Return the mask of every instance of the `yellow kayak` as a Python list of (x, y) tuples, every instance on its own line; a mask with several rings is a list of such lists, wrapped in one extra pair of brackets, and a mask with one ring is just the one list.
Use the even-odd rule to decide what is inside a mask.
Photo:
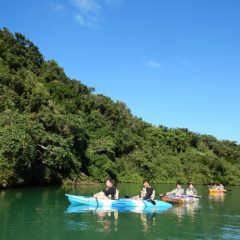
[(209, 188), (209, 193), (223, 193), (227, 191), (228, 190), (223, 189), (219, 189)]

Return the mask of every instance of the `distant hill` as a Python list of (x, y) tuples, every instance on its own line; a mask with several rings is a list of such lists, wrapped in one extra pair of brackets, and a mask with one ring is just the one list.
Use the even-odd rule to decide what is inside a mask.
[(69, 79), (62, 68), (53, 60), (46, 61), (35, 45), (20, 33), (12, 34), (5, 28), (0, 30), (0, 186), (5, 187), (25, 185), (59, 184), (63, 182), (90, 181), (103, 181), (108, 177), (123, 182), (140, 182), (145, 177), (157, 183), (172, 183), (178, 181), (186, 182), (190, 180), (200, 184), (219, 181), (225, 184), (240, 185), (240, 145), (231, 141), (219, 141), (213, 136), (194, 133), (182, 128), (172, 129), (163, 126), (155, 127), (134, 116), (124, 103), (116, 102), (105, 96), (92, 93), (94, 89), (88, 87), (77, 80)]

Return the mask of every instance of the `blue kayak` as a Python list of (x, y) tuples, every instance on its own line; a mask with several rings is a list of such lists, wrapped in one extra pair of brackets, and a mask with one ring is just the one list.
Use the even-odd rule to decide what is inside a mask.
[(116, 200), (109, 200), (111, 199), (103, 200), (99, 199), (99, 200), (93, 197), (80, 196), (65, 194), (66, 198), (67, 197), (71, 204), (75, 205), (79, 205), (79, 204), (83, 205), (94, 206), (104, 206), (109, 207), (107, 206), (112, 206), (113, 204)]
[(169, 203), (162, 201), (158, 200), (154, 200), (154, 201), (138, 199), (138, 200), (126, 198), (125, 200), (124, 198), (116, 200), (106, 199), (99, 199), (92, 197), (80, 196), (65, 194), (66, 198), (67, 197), (71, 204), (75, 205), (79, 205), (79, 204), (83, 205), (94, 206), (115, 207), (139, 207), (143, 208), (148, 207), (153, 207), (157, 208), (161, 207), (166, 208), (172, 207), (173, 206)]

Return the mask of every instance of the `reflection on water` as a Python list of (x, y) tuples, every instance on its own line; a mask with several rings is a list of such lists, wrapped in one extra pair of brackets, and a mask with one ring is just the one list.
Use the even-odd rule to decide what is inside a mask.
[(146, 214), (161, 213), (166, 211), (170, 208), (166, 207), (167, 208), (161, 207), (145, 207), (147, 208), (141, 207), (120, 207), (102, 206), (97, 206), (79, 205), (71, 205), (66, 209), (65, 213), (81, 213), (88, 212), (101, 213), (120, 212), (129, 212), (138, 213), (142, 214), (142, 213)]
[(153, 227), (154, 228), (156, 225), (156, 213), (150, 214), (152, 215), (142, 213), (140, 217), (142, 226), (142, 231), (145, 233), (147, 233), (151, 231)]
[(108, 232), (112, 231), (112, 230), (116, 232), (118, 230), (117, 225), (118, 227), (118, 212), (116, 211), (110, 212), (112, 211), (107, 211), (109, 212), (96, 212), (97, 217), (99, 222), (101, 225), (99, 229), (99, 231)]
[(186, 217), (186, 215), (191, 218), (191, 222), (194, 222), (196, 213), (199, 208), (199, 201), (195, 201), (193, 202), (178, 204), (176, 204), (170, 211), (177, 216), (179, 224), (180, 223), (181, 223), (185, 215)]
[[(72, 216), (79, 217), (69, 220), (67, 223), (68, 228), (72, 230), (82, 230), (91, 229), (91, 226), (88, 226), (88, 223), (82, 217), (81, 219), (81, 214), (92, 213), (96, 218), (95, 222), (97, 226), (95, 226), (95, 230), (99, 232), (103, 232), (118, 231), (118, 221), (121, 220), (120, 213), (130, 213), (137, 214), (138, 218), (140, 221), (143, 228), (142, 229), (145, 233), (149, 231), (151, 227), (156, 225), (156, 221), (155, 218), (156, 214), (159, 214), (167, 211), (170, 208), (160, 208), (154, 207), (150, 208), (132, 207), (96, 207), (84, 205), (71, 205), (66, 209), (65, 214), (71, 214)], [(124, 219), (125, 217), (123, 214), (122, 216)]]
[(217, 202), (224, 202), (224, 201), (226, 195), (226, 193), (222, 192), (218, 192), (220, 193), (210, 193), (209, 195), (209, 199)]
[[(179, 204), (174, 205), (172, 209), (166, 208), (139, 208), (135, 207), (127, 208), (99, 207), (86, 206), (82, 205), (71, 205), (66, 209), (65, 214), (75, 217), (66, 222), (69, 230), (82, 230), (91, 229), (100, 232), (106, 232), (118, 231), (118, 224), (122, 221), (126, 221), (126, 215), (123, 213), (127, 213), (136, 214), (138, 221), (142, 227), (142, 232), (145, 233), (152, 232), (156, 226), (157, 218), (161, 213), (169, 212), (176, 216), (179, 224), (181, 224), (186, 215), (190, 221), (190, 222), (194, 223), (196, 215), (196, 213), (199, 208), (199, 201), (189, 203)], [(95, 226), (85, 221), (84, 214), (88, 214), (86, 213), (94, 215), (91, 217), (95, 217)]]

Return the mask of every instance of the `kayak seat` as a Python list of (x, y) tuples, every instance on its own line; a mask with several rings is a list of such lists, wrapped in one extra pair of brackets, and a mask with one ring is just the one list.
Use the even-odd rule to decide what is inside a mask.
[(153, 192), (150, 198), (153, 200), (154, 200), (156, 194), (154, 189)]
[(115, 197), (114, 198), (115, 200), (119, 199), (119, 191), (120, 190), (116, 189)]

